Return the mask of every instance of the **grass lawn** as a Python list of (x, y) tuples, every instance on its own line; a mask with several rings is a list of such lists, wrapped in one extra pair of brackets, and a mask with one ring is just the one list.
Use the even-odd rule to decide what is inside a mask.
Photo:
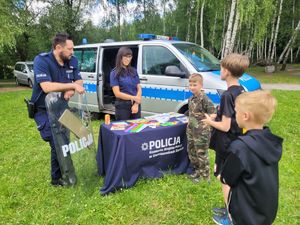
[[(28, 119), (23, 98), (30, 95), (30, 90), (6, 93), (0, 93), (1, 106), (0, 111), (0, 175), (0, 224), (197, 224), (201, 225), (212, 224), (211, 216), (211, 208), (215, 206), (222, 206), (222, 197), (219, 183), (214, 178), (209, 186), (204, 183), (194, 184), (183, 175), (167, 175), (163, 179), (141, 180), (133, 187), (104, 197), (99, 194), (99, 190), (103, 183), (103, 177), (97, 177), (93, 184), (85, 188), (79, 185), (72, 188), (55, 188), (50, 185), (49, 163), (50, 155), (49, 146), (42, 141), (37, 131), (33, 120)], [(285, 138), (283, 156), (280, 163), (280, 195), (279, 210), (274, 224), (299, 224), (300, 218), (300, 188), (299, 184), (300, 172), (300, 142), (299, 138), (300, 130), (300, 107), (296, 107), (300, 100), (300, 91), (274, 91), (273, 94), (277, 97), (279, 104), (278, 110), (270, 124), (270, 126), (274, 133)], [(93, 126), (96, 138), (98, 137), (99, 121), (93, 121)], [(210, 152), (210, 158), (213, 163), (213, 152)]]
[(285, 71), (277, 71), (273, 73), (265, 73), (264, 68), (265, 67), (254, 66), (256, 67), (250, 67), (247, 72), (249, 74), (255, 77), (262, 83), (279, 83), (296, 84), (300, 84), (300, 64), (293, 64), (287, 66), (287, 70)]

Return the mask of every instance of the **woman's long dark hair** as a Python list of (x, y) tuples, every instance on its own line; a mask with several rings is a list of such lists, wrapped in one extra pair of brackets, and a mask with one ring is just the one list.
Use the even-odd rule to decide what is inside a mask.
[(131, 55), (132, 57), (132, 50), (128, 47), (121, 47), (118, 51), (116, 59), (116, 73), (117, 77), (122, 75), (125, 74), (129, 73), (130, 75), (134, 76), (134, 69), (131, 65), (131, 62), (125, 69), (122, 63), (122, 57), (124, 56)]

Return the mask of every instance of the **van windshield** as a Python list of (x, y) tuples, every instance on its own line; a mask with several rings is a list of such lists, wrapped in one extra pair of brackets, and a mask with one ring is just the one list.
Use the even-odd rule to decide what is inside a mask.
[(174, 43), (173, 46), (177, 48), (188, 60), (194, 67), (198, 72), (211, 71), (220, 69), (220, 64), (219, 60), (215, 57), (208, 51), (206, 49), (202, 48), (199, 46), (194, 44), (182, 43)]

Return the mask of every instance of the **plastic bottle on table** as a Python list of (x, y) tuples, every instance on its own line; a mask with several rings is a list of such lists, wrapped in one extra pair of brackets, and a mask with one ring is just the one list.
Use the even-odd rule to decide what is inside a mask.
[(108, 114), (106, 114), (104, 118), (104, 121), (106, 125), (109, 125), (110, 123), (110, 115)]

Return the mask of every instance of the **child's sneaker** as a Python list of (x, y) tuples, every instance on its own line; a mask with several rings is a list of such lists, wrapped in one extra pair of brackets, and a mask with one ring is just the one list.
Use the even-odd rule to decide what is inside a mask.
[(228, 215), (218, 216), (220, 215), (214, 215), (212, 219), (213, 219), (214, 222), (219, 225), (233, 225), (232, 221), (229, 219)]
[(227, 213), (227, 209), (225, 208), (213, 208), (212, 210), (214, 215), (220, 215), (220, 216), (228, 214)]
[(198, 173), (195, 172), (189, 175), (190, 180), (191, 179), (199, 178), (200, 177)]

